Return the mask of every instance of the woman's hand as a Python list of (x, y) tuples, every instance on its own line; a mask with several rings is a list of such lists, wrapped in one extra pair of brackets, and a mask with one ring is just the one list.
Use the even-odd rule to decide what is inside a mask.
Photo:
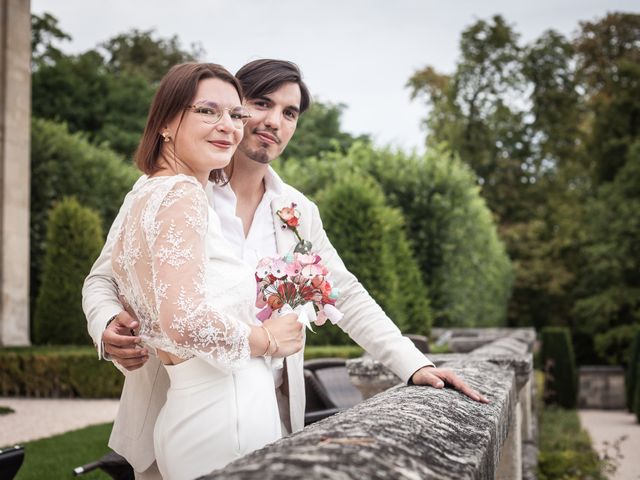
[(264, 322), (263, 326), (268, 329), (277, 344), (277, 350), (273, 341), (269, 348), (269, 353), (273, 357), (285, 357), (294, 354), (302, 349), (304, 341), (303, 333), (304, 325), (297, 321), (298, 315), (294, 313), (290, 313), (277, 317), (272, 317)]

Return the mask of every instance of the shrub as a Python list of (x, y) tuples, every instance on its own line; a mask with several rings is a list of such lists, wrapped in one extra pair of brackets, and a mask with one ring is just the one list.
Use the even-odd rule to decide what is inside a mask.
[(640, 330), (637, 325), (623, 325), (609, 329), (606, 333), (596, 335), (595, 340), (595, 349), (598, 355), (605, 360), (608, 364), (628, 366), (629, 359), (631, 358), (631, 351), (632, 345), (636, 332)]
[(557, 404), (565, 408), (575, 408), (577, 399), (577, 377), (573, 350), (569, 329), (562, 327), (544, 327), (541, 334), (542, 345), (541, 350), (541, 358), (542, 364), (545, 369), (545, 402), (549, 404)]
[(119, 211), (123, 198), (140, 174), (137, 169), (106, 147), (93, 145), (81, 134), (70, 134), (66, 125), (40, 119), (33, 119), (31, 133), (31, 191), (30, 222), (31, 306), (34, 311), (43, 264), (48, 213), (55, 203), (66, 196), (74, 196), (81, 204), (93, 209), (99, 213), (103, 221), (102, 227), (106, 231)]
[(424, 283), (410, 243), (406, 238), (404, 220), (400, 210), (386, 207), (381, 210), (384, 222), (387, 226), (388, 242), (391, 247), (391, 253), (398, 280), (398, 286), (396, 296), (396, 302), (397, 308), (394, 319), (403, 333), (409, 333), (430, 336), (432, 320), (432, 313), (429, 302), (428, 290)]
[(577, 480), (583, 479), (602, 480), (607, 479), (603, 472), (606, 466), (600, 459), (592, 447), (589, 435), (581, 426), (577, 411), (573, 410), (567, 410), (555, 407), (546, 407), (540, 411), (540, 430), (538, 464), (538, 479), (543, 480), (554, 480), (558, 479)]
[(640, 423), (640, 361), (636, 363), (635, 376), (635, 385), (634, 404), (634, 408), (633, 410), (636, 416), (638, 423)]
[[(39, 346), (26, 348), (18, 347), (0, 349), (0, 397), (77, 398), (116, 398), (120, 396), (125, 377), (108, 361), (98, 361), (95, 348), (87, 346)], [(309, 346), (305, 348), (305, 360), (330, 357), (353, 358), (361, 356), (363, 352), (362, 348), (355, 346), (329, 346)]]
[(85, 344), (89, 341), (84, 314), (81, 305), (81, 292), (83, 281), (101, 250), (103, 241), (100, 217), (97, 213), (80, 205), (74, 198), (68, 198), (61, 201), (51, 210), (48, 223), (46, 248), (41, 286), (36, 304), (33, 327), (33, 339), (36, 344)]
[(626, 397), (626, 401), (627, 407), (630, 412), (634, 412), (634, 397), (637, 385), (637, 376), (640, 369), (640, 330), (636, 330), (629, 353), (625, 383)]
[(0, 351), (0, 396), (7, 397), (92, 398), (119, 398), (125, 377), (109, 362), (98, 360), (94, 347), (33, 347), (31, 348), (7, 348)]
[[(411, 328), (420, 328), (419, 333), (429, 334), (430, 328), (430, 314), (427, 301), (427, 295), (403, 230), (401, 214), (385, 205), (384, 194), (372, 180), (361, 176), (347, 176), (319, 193), (317, 199), (327, 233), (348, 269), (354, 274), (372, 296), (401, 329), (409, 327), (409, 315), (411, 315)], [(311, 344), (331, 343), (336, 344), (348, 342), (346, 336), (330, 325), (318, 329), (318, 335), (309, 335), (308, 340)]]
[(470, 169), (457, 160), (452, 160), (450, 152), (443, 150), (429, 150), (424, 156), (408, 155), (386, 149), (377, 149), (357, 142), (345, 153), (327, 153), (318, 158), (288, 161), (280, 169), (284, 178), (307, 194), (315, 195), (325, 186), (353, 173), (363, 176), (371, 176), (381, 185), (389, 205), (400, 209), (404, 217), (406, 236), (410, 240), (424, 283), (427, 288), (435, 326), (491, 326), (504, 324), (512, 279), (512, 269), (503, 243), (499, 240), (495, 223), (475, 183), (475, 178)]
[(363, 349), (356, 345), (309, 345), (305, 347), (304, 355), (304, 359), (308, 360), (320, 358), (344, 358), (346, 359), (359, 357), (363, 355)]

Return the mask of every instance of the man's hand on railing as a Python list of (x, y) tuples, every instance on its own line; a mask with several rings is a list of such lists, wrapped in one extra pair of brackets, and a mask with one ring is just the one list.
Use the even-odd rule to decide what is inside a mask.
[(467, 384), (451, 370), (438, 368), (431, 366), (427, 366), (418, 370), (412, 375), (411, 380), (414, 385), (428, 385), (439, 389), (449, 385), (474, 400), (481, 403), (489, 403), (488, 399), (472, 388)]

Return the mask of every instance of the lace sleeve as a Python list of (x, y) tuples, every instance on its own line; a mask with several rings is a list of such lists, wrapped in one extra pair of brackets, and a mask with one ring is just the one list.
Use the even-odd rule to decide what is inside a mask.
[(151, 281), (160, 328), (176, 348), (175, 352), (184, 358), (199, 356), (224, 369), (231, 369), (243, 363), (250, 358), (249, 337), (250, 327), (237, 319), (230, 318), (217, 310), (209, 298), (206, 278), (207, 262), (206, 241), (208, 218), (207, 202), (204, 190), (197, 185), (182, 182), (175, 185), (164, 198), (158, 209), (150, 228), (145, 229), (151, 257)]

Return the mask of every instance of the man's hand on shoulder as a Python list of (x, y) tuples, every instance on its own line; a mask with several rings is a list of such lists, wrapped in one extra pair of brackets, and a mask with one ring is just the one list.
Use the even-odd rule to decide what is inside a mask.
[(442, 369), (430, 366), (426, 366), (418, 370), (412, 375), (411, 380), (415, 385), (428, 385), (438, 389), (443, 388), (447, 385), (452, 387), (474, 400), (481, 403), (489, 403), (488, 399), (469, 386), (459, 377), (452, 371), (448, 369)]
[(108, 324), (103, 333), (102, 340), (104, 347), (104, 351), (112, 361), (116, 362), (129, 371), (135, 370), (143, 366), (148, 359), (148, 353), (147, 349), (140, 346), (141, 338), (135, 334), (135, 330), (140, 323), (126, 311), (122, 311)]

